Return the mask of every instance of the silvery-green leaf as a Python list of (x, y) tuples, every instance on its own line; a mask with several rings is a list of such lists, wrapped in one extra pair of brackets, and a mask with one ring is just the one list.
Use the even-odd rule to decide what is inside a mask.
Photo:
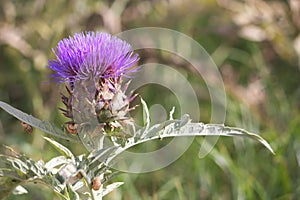
[(108, 185), (102, 189), (102, 192), (101, 190), (95, 191), (94, 190), (94, 195), (97, 197), (103, 197), (110, 193), (111, 192), (115, 189), (119, 187), (125, 183), (123, 182), (115, 182), (113, 183)]
[(17, 109), (4, 102), (0, 101), (0, 107), (8, 113), (21, 121), (22, 121), (45, 132), (53, 136), (57, 137), (74, 142), (79, 142), (79, 138), (76, 136), (65, 132), (60, 129), (53, 124), (49, 122), (42, 120), (40, 120)]
[(65, 189), (66, 195), (68, 198), (68, 199), (73, 200), (80, 200), (80, 198), (77, 192), (73, 189), (71, 185), (67, 184), (66, 191)]
[[(110, 174), (105, 176), (103, 180), (100, 182), (103, 184), (110, 181), (111, 180), (115, 177), (121, 174), (122, 173), (124, 173), (120, 171), (116, 171)], [(96, 176), (99, 175), (101, 174), (96, 174)]]
[(46, 171), (44, 167), (45, 166), (43, 166), (36, 162), (36, 164), (33, 160), (29, 160), (28, 165), (29, 163), (30, 168), (30, 172), (34, 174), (36, 176), (42, 176), (44, 175)]
[(173, 116), (175, 111), (175, 107), (173, 106), (169, 114), (169, 120), (173, 120)]
[(266, 148), (274, 154), (274, 152), (269, 144), (263, 138), (256, 134), (252, 133), (240, 128), (224, 126), (223, 124), (213, 124), (193, 123), (188, 123), (182, 127), (177, 131), (176, 132), (175, 128), (169, 127), (168, 131), (164, 131), (164, 132), (160, 137), (166, 137), (187, 136), (236, 136), (247, 137), (257, 141), (264, 145)]
[(84, 187), (85, 185), (83, 181), (77, 181), (73, 186), (73, 188), (75, 191), (79, 190), (79, 189)]
[[(214, 124), (194, 123), (190, 122), (188, 115), (184, 115), (180, 120), (168, 120), (163, 123), (154, 125), (150, 127), (148, 131), (140, 130), (138, 131), (144, 131), (143, 137), (137, 139), (135, 138), (129, 138), (126, 143), (124, 147), (118, 147), (115, 151), (111, 153), (106, 163), (110, 163), (115, 157), (124, 151), (138, 144), (146, 142), (151, 140), (160, 139), (168, 137), (184, 137), (207, 136), (237, 136), (250, 138), (261, 143), (270, 151), (274, 154), (274, 152), (270, 145), (263, 138), (256, 134), (248, 132), (246, 130), (234, 127), (228, 127), (221, 124)], [(136, 135), (140, 135), (138, 132)]]
[(28, 192), (25, 188), (20, 185), (18, 186), (14, 189), (12, 193), (15, 195), (27, 194)]
[(74, 162), (75, 157), (74, 159), (74, 156), (70, 150), (54, 140), (50, 138), (46, 137), (44, 137), (44, 139), (51, 143), (60, 153), (64, 155), (68, 158), (72, 159)]
[(148, 107), (145, 101), (141, 98), (141, 101), (143, 109), (143, 120), (144, 126), (146, 127), (146, 131), (150, 125), (150, 116)]
[(99, 161), (105, 161), (114, 150), (118, 148), (114, 146), (110, 147), (109, 147), (102, 149), (101, 149), (97, 151), (92, 152), (88, 157), (92, 159), (89, 164), (90, 166), (93, 165), (94, 162)]
[(45, 164), (45, 167), (50, 171), (54, 169), (56, 167), (60, 165), (65, 164), (69, 162), (67, 158), (64, 156), (57, 156), (59, 157), (55, 157), (53, 158)]
[(15, 169), (18, 174), (19, 175), (23, 175), (27, 174), (27, 173), (29, 169), (29, 167), (21, 160), (17, 158), (9, 157), (11, 158), (7, 158), (7, 160), (11, 162), (11, 166)]
[(28, 158), (23, 155), (16, 155), (16, 157), (1, 155), (0, 158), (0, 162), (4, 164), (2, 164), (0, 170), (0, 196), (1, 198), (7, 195), (12, 192), (15, 187), (24, 182), (33, 182), (37, 181), (42, 182), (52, 188), (53, 188), (55, 192), (59, 193), (61, 191), (55, 189), (59, 185), (55, 184), (60, 182), (52, 178), (54, 178), (51, 174), (47, 172), (46, 168), (43, 167), (43, 162), (35, 162), (29, 158)]

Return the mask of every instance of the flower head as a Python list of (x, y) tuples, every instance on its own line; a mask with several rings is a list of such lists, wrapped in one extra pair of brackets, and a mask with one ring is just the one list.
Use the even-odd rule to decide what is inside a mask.
[(66, 130), (73, 134), (78, 134), (77, 128), (84, 124), (90, 124), (93, 122), (97, 129), (100, 127), (101, 133), (105, 133), (114, 137), (120, 137), (121, 142), (127, 138), (127, 127), (132, 127), (132, 121), (128, 114), (134, 107), (130, 108), (130, 102), (137, 96), (132, 94), (126, 95), (126, 92), (129, 82), (122, 86), (122, 76), (135, 71), (139, 68), (133, 68), (139, 58), (137, 54), (134, 54), (131, 46), (126, 42), (118, 38), (106, 33), (92, 32), (78, 33), (71, 37), (61, 40), (53, 51), (56, 57), (55, 59), (49, 61), (49, 68), (55, 71), (54, 77), (60, 82), (68, 82), (70, 87), (66, 86), (67, 94), (62, 94), (62, 101), (66, 108), (60, 108), (63, 114), (72, 121), (66, 122)]
[(76, 80), (85, 80), (91, 78), (111, 78), (121, 76), (137, 70), (137, 69), (133, 67), (139, 59), (138, 55), (133, 53), (132, 47), (126, 42), (118, 38), (107, 33), (93, 32), (77, 33), (73, 37), (65, 38), (58, 43), (57, 47), (53, 49), (53, 51), (57, 59), (49, 60), (49, 68), (56, 72), (53, 76), (60, 82), (68, 82), (72, 83)]

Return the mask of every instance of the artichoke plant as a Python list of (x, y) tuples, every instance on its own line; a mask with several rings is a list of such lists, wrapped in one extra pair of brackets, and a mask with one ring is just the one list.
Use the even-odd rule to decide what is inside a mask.
[[(162, 139), (167, 137), (188, 136), (241, 136), (251, 138), (260, 142), (273, 153), (271, 146), (260, 136), (238, 128), (227, 127), (222, 124), (206, 124), (199, 122), (192, 122), (187, 113), (179, 119), (173, 119), (174, 108), (170, 111), (169, 120), (150, 126), (150, 115), (146, 102), (141, 98), (144, 126), (138, 129), (133, 119), (129, 117), (129, 112), (136, 107), (130, 107), (130, 103), (136, 96), (126, 91), (131, 81), (124, 83), (124, 77), (131, 78), (130, 74), (140, 69), (136, 65), (139, 57), (128, 43), (110, 34), (97, 32), (84, 32), (62, 40), (58, 44), (53, 50), (55, 58), (49, 61), (48, 67), (54, 71), (53, 77), (55, 82), (65, 84), (66, 92), (61, 94), (61, 99), (66, 108), (59, 108), (68, 119), (64, 131), (49, 122), (35, 118), (5, 103), (0, 101), (0, 107), (21, 121), (28, 131), (35, 127), (53, 136), (82, 144), (89, 150), (89, 154), (74, 155), (69, 149), (53, 139), (44, 137), (49, 142), (62, 154), (47, 161), (40, 160), (36, 162), (23, 155), (0, 155), (0, 198), (7, 196), (11, 192), (20, 194), (27, 191), (19, 185), (28, 182), (40, 182), (47, 185), (63, 199), (99, 199), (124, 183), (121, 182), (107, 183), (122, 170), (112, 167), (119, 161), (125, 161), (129, 159), (116, 159), (118, 155), (135, 145), (152, 140)], [(142, 161), (136, 165), (156, 163), (142, 155)], [(176, 148), (171, 150), (176, 152)], [(106, 144), (107, 140), (111, 142)], [(171, 158), (167, 156), (162, 158)]]

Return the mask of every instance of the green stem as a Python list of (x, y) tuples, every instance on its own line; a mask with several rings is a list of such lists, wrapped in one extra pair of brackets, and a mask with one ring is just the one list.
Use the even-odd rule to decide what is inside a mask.
[(93, 190), (88, 182), (88, 180), (86, 176), (83, 176), (84, 180), (85, 183), (88, 189), (90, 194), (91, 194), (91, 200), (96, 200), (96, 198), (95, 198)]

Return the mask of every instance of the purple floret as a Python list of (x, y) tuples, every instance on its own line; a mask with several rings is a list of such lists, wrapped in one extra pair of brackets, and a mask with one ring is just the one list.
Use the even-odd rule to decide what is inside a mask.
[(138, 54), (134, 54), (132, 47), (126, 42), (118, 38), (107, 33), (93, 32), (87, 32), (85, 33), (80, 33), (76, 34), (72, 37), (66, 38), (60, 41), (57, 46), (53, 51), (56, 57), (55, 59), (49, 61), (49, 68), (56, 72), (53, 75), (58, 82), (68, 82), (72, 83), (76, 80), (84, 80), (92, 78), (107, 78), (118, 77), (138, 70), (134, 66), (139, 59)]

